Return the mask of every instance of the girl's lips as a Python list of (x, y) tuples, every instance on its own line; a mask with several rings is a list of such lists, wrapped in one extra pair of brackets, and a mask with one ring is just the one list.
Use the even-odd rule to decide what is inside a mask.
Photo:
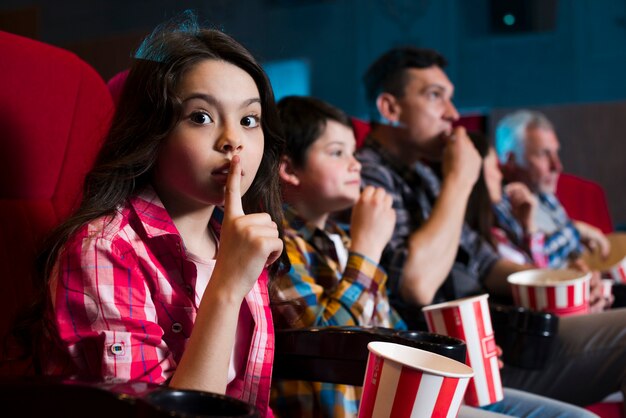
[[(221, 183), (226, 184), (228, 177), (231, 164), (229, 161), (228, 163), (224, 164), (221, 166), (215, 169), (211, 172), (211, 176), (218, 182)], [(243, 169), (242, 170), (241, 174), (242, 178), (245, 175)]]
[(230, 162), (228, 163), (226, 163), (219, 167), (215, 169), (210, 173), (213, 175), (226, 175), (227, 177), (230, 167)]

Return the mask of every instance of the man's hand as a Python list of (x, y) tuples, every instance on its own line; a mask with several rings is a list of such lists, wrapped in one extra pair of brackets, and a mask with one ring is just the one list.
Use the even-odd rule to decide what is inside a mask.
[(444, 178), (452, 178), (462, 184), (467, 191), (469, 193), (478, 179), (482, 165), (482, 159), (467, 134), (465, 128), (461, 127), (456, 127), (450, 135), (444, 138), (446, 142), (444, 150), (442, 165), (442, 173)]
[[(594, 313), (602, 311), (609, 306), (612, 301), (604, 298), (603, 287), (600, 274), (598, 271), (591, 271), (589, 305), (590, 303), (590, 312)], [(569, 262), (569, 267), (584, 273), (589, 273), (590, 269), (582, 259), (578, 258)]]
[(581, 237), (581, 240), (585, 246), (589, 248), (592, 252), (598, 250), (602, 258), (606, 259), (610, 252), (610, 243), (601, 230), (593, 226), (581, 221), (574, 221), (574, 225), (579, 232)]

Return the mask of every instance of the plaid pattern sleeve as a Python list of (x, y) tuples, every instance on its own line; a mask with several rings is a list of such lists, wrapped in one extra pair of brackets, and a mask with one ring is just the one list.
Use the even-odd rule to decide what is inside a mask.
[(537, 209), (554, 224), (554, 230), (550, 232), (539, 231), (530, 235), (525, 233), (513, 215), (508, 201), (505, 197), (500, 203), (493, 206), (496, 219), (498, 226), (504, 230), (509, 240), (531, 257), (533, 263), (539, 267), (560, 268), (566, 266), (572, 254), (580, 254), (581, 250), (580, 237), (575, 227), (556, 198), (546, 194), (538, 194), (539, 204)]
[[(525, 232), (512, 213), (510, 202), (506, 196), (503, 196), (502, 200), (492, 206), (498, 230), (502, 231), (504, 234), (493, 234), (499, 244), (510, 247), (524, 254), (526, 258), (525, 262), (531, 263), (540, 268), (548, 267), (549, 264), (546, 249), (545, 233), (538, 231), (531, 234)], [(505, 258), (509, 258), (507, 252), (499, 251), (500, 255)], [(511, 259), (513, 262), (518, 260)]]
[(278, 279), (279, 299), (287, 301), (293, 301), (300, 304), (301, 311), (291, 317), (282, 318), (293, 327), (325, 326), (336, 325), (366, 325), (392, 327), (400, 319), (395, 317), (390, 319), (390, 308), (385, 292), (386, 275), (377, 264), (357, 253), (350, 252), (345, 270), (341, 273), (336, 262), (321, 253), (293, 230), (287, 230), (285, 234), (285, 246), (291, 265), (289, 272)]
[(407, 243), (412, 232), (419, 227), (418, 218), (420, 218), (421, 212), (418, 207), (418, 200), (417, 195), (409, 185), (413, 183), (406, 179), (402, 179), (389, 167), (385, 163), (379, 153), (373, 150), (375, 142), (366, 140), (366, 144), (357, 153), (357, 157), (362, 165), (361, 175), (363, 184), (383, 188), (393, 199), (393, 207), (396, 212), (396, 225), (392, 237), (384, 250), (381, 262), (389, 274), (387, 289), (392, 298), (392, 302), (402, 307), (403, 303), (399, 297), (399, 286), (403, 271), (403, 267), (408, 256), (408, 247)]
[(358, 417), (358, 409), (362, 391), (361, 387), (318, 382), (310, 382), (285, 380), (273, 382), (271, 396), (274, 416), (278, 418), (354, 418)]
[(59, 272), (50, 284), (57, 328), (61, 338), (67, 346), (67, 350), (80, 374), (111, 380), (135, 380), (158, 383), (166, 382), (171, 376), (177, 364), (162, 337), (163, 331), (157, 322), (155, 306), (145, 282), (138, 270), (139, 263), (131, 246), (123, 238), (110, 239), (96, 229), (105, 230), (104, 219), (100, 225), (86, 227), (69, 242), (57, 266)]
[(503, 195), (502, 200), (492, 206), (497, 226), (501, 228), (513, 243), (519, 246), (523, 242), (524, 232), (522, 227), (513, 215), (510, 202), (507, 197)]
[[(382, 188), (393, 197), (393, 207), (396, 212), (396, 223), (392, 238), (384, 250), (381, 262), (389, 276), (387, 287), (392, 305), (402, 313), (410, 326), (415, 328), (426, 327), (425, 321), (419, 306), (406, 301), (401, 297), (400, 286), (403, 275), (403, 271), (409, 252), (409, 244), (411, 235), (420, 229), (430, 217), (439, 198), (441, 184), (435, 169), (419, 161), (409, 166), (392, 155), (370, 135), (355, 155), (362, 165), (361, 174), (363, 184)], [(449, 274), (434, 296), (432, 303), (442, 302), (484, 292), (483, 281), (499, 257), (488, 243), (466, 225), (463, 225), (459, 249)]]
[[(275, 318), (280, 315), (280, 321), (296, 328), (302, 327), (336, 325), (379, 326), (407, 329), (405, 324), (390, 306), (385, 291), (386, 274), (376, 263), (357, 253), (349, 252), (346, 268), (342, 271), (337, 260), (334, 242), (322, 231), (298, 218), (293, 211), (286, 210), (287, 224), (285, 230), (285, 246), (291, 265), (291, 270), (276, 281), (280, 300), (291, 301), (299, 308), (292, 311), (278, 309), (274, 311)], [(273, 381), (272, 386), (272, 407), (277, 417), (356, 417), (362, 388), (352, 386), (318, 382), (286, 381)], [(349, 246), (348, 236), (330, 222), (325, 230), (341, 235), (344, 243)]]
[(572, 222), (568, 217), (560, 203), (555, 196), (544, 194), (539, 194), (539, 200), (540, 204), (538, 210), (543, 210), (552, 220), (558, 226), (552, 233), (546, 233), (544, 240), (544, 253), (548, 261), (549, 268), (561, 268), (567, 266), (570, 257), (580, 255), (582, 250), (580, 235)]

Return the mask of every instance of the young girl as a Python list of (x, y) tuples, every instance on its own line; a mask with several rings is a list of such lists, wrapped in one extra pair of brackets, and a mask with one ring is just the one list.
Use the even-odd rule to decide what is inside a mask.
[(93, 170), (87, 175), (83, 199), (78, 211), (57, 230), (45, 259), (45, 273), (49, 280), (49, 319), (61, 347), (60, 354), (50, 357), (45, 369), (49, 373), (71, 373), (86, 377), (166, 383), (173, 387), (224, 393), (256, 405), (262, 416), (270, 415), (268, 402), (273, 354), (273, 329), (268, 296), (268, 272), (273, 273), (283, 247), (279, 228), (281, 215), (277, 173), (282, 144), (271, 86), (262, 69), (246, 49), (222, 32), (198, 28), (192, 16), (157, 29), (141, 45), (121, 96), (116, 116)]

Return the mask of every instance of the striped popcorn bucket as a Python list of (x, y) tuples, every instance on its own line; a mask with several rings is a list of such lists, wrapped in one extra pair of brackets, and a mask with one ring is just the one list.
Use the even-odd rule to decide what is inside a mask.
[(515, 273), (509, 276), (507, 280), (511, 286), (514, 301), (516, 305), (536, 311), (550, 312), (560, 316), (565, 316), (588, 313), (589, 309), (589, 302), (591, 273), (583, 273), (577, 270), (565, 269), (556, 270), (544, 269), (535, 269)]
[(503, 391), (499, 368), (494, 335), (489, 308), (487, 301), (489, 295), (486, 294), (428, 306), (423, 308), (427, 324), (430, 332), (446, 335), (460, 339), (466, 342), (467, 352), (467, 362), (474, 372), (474, 376), (469, 385), (465, 398), (466, 404), (473, 406), (482, 406), (497, 402), (503, 399)]
[(609, 300), (612, 294), (612, 289), (614, 281), (611, 279), (602, 279), (602, 293), (604, 298)]
[(467, 385), (473, 373), (471, 368), (450, 358), (415, 348), (387, 342), (370, 342), (368, 346), (369, 353), (358, 417), (363, 418), (379, 418), (390, 417), (397, 418), (422, 417), (426, 418), (430, 417), (453, 418), (457, 416)]

